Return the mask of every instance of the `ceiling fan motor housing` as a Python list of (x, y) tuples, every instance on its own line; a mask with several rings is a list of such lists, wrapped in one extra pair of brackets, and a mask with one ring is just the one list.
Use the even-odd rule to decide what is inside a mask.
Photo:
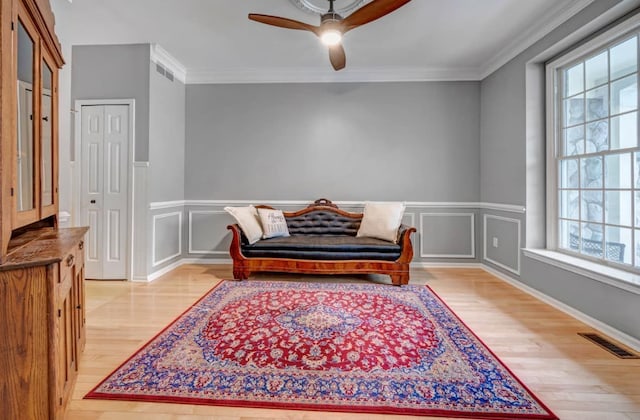
[(333, 12), (329, 12), (324, 14), (321, 16), (321, 25), (327, 23), (336, 23), (341, 21), (344, 19), (337, 13)]

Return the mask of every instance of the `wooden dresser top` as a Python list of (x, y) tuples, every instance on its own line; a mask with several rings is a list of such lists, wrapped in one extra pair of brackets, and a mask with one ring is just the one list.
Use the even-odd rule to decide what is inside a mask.
[(83, 238), (89, 227), (80, 227), (76, 228), (68, 228), (58, 229), (48, 228), (27, 232), (12, 240), (9, 246), (9, 251), (5, 263), (0, 265), (0, 271), (4, 271), (33, 266), (45, 265), (58, 262), (65, 258), (69, 251), (77, 245)]

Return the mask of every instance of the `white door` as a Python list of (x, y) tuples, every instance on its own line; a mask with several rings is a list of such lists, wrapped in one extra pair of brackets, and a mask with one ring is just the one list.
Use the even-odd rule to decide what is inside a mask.
[(86, 278), (95, 279), (127, 279), (127, 256), (128, 190), (128, 154), (130, 137), (129, 128), (129, 105), (83, 105), (81, 109), (82, 188), (81, 207), (83, 224), (90, 227), (86, 243)]

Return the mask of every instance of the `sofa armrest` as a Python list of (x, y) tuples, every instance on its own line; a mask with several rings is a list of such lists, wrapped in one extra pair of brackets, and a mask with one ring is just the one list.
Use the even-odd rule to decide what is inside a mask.
[(408, 263), (412, 260), (413, 256), (413, 248), (411, 240), (411, 234), (416, 232), (416, 228), (402, 224), (399, 228), (398, 235), (398, 243), (401, 248), (401, 255), (398, 262), (404, 262)]
[(227, 226), (227, 229), (231, 230), (232, 234), (232, 240), (230, 246), (230, 253), (232, 258), (245, 258), (242, 254), (241, 249), (242, 244), (246, 244), (247, 240), (238, 224), (232, 224)]

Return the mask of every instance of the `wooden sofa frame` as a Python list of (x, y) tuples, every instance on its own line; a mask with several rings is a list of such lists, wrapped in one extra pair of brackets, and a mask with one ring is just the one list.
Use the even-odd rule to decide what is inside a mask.
[[(233, 236), (229, 251), (233, 261), (233, 277), (238, 280), (248, 279), (252, 272), (276, 272), (314, 274), (378, 274), (389, 275), (394, 285), (406, 285), (409, 281), (409, 266), (413, 256), (413, 249), (410, 235), (417, 230), (413, 227), (407, 227), (400, 239), (400, 243), (402, 251), (400, 257), (394, 261), (374, 260), (321, 260), (251, 257), (245, 257), (241, 250), (242, 233), (237, 223), (226, 227), (232, 231)], [(363, 213), (353, 213), (342, 210), (328, 200), (320, 199), (306, 208), (293, 212), (282, 212), (287, 217), (294, 217), (318, 210), (330, 211), (354, 219), (362, 219)], [(255, 207), (273, 209), (269, 206), (261, 205)]]

